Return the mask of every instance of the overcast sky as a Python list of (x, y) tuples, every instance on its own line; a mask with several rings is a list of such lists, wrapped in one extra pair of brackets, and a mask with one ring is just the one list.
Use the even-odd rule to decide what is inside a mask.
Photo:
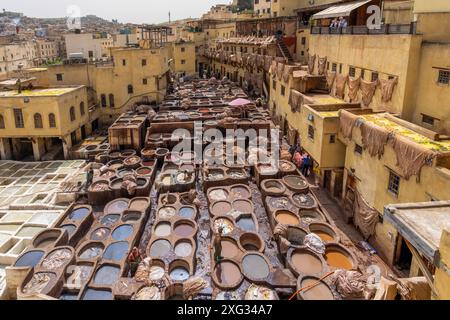
[(191, 17), (194, 18), (199, 17), (209, 9), (213, 5), (223, 3), (229, 3), (231, 0), (129, 0), (0, 0), (0, 10), (15, 11), (21, 12), (30, 17), (64, 17), (69, 15), (67, 10), (71, 5), (75, 5), (80, 8), (82, 16), (89, 14), (93, 14), (108, 20), (117, 19), (121, 22), (144, 23), (156, 23), (168, 21), (168, 13), (171, 12), (172, 20), (182, 19)]

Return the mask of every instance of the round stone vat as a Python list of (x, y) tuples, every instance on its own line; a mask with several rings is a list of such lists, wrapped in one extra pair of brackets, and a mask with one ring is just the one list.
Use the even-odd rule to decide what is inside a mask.
[(172, 232), (172, 228), (171, 223), (167, 222), (160, 222), (156, 225), (155, 225), (153, 233), (158, 237), (168, 237)]
[(175, 235), (182, 238), (187, 238), (194, 237), (196, 234), (198, 229), (196, 223), (190, 220), (180, 220), (175, 222), (174, 226), (174, 230), (173, 230)]
[(127, 175), (132, 174), (134, 174), (134, 170), (129, 168), (124, 168), (122, 169), (117, 171), (117, 174), (116, 174), (118, 178), (122, 178)]
[(192, 206), (183, 206), (185, 207), (181, 207), (179, 211), (179, 216), (186, 219), (191, 219), (195, 220), (196, 216), (196, 208)]
[(142, 218), (143, 217), (143, 213), (138, 211), (128, 210), (124, 212), (122, 216), (122, 222), (127, 223), (135, 223), (139, 222)]
[(85, 206), (76, 206), (70, 211), (69, 216), (68, 216), (70, 220), (77, 222), (81, 221), (87, 217), (92, 212), (92, 208)]
[(250, 199), (251, 197), (251, 192), (249, 188), (247, 186), (243, 185), (237, 185), (230, 188), (230, 196), (234, 199)]
[(148, 209), (150, 202), (148, 198), (135, 198), (129, 201), (129, 210), (144, 212)]
[(288, 175), (283, 178), (283, 183), (291, 190), (297, 193), (305, 193), (309, 191), (309, 185), (307, 181), (302, 177), (297, 175)]
[(210, 206), (210, 211), (213, 216), (224, 215), (226, 215), (230, 213), (233, 209), (232, 204), (228, 201), (218, 201), (216, 202)]
[(168, 240), (164, 239), (161, 239), (154, 241), (150, 247), (149, 252), (150, 257), (154, 257), (158, 258), (158, 257), (162, 258), (167, 256), (171, 251), (172, 250), (172, 246), (170, 242)]
[(73, 234), (74, 234), (77, 228), (76, 226), (71, 224), (66, 224), (68, 225), (63, 225), (62, 224), (61, 229), (66, 230), (70, 238)]
[[(90, 185), (89, 188), (89, 192), (104, 192), (110, 189), (108, 180), (100, 180), (102, 181), (97, 181)], [(115, 172), (110, 170), (105, 173), (104, 175), (109, 174), (107, 175), (111, 174), (111, 177), (115, 175)], [(105, 179), (109, 179), (109, 177), (103, 177), (103, 174), (101, 178)]]
[(94, 260), (98, 258), (98, 257), (102, 255), (104, 248), (104, 247), (103, 243), (99, 242), (91, 242), (82, 247), (78, 252), (78, 258), (82, 260)]
[(323, 242), (328, 243), (335, 243), (339, 242), (339, 238), (337, 234), (333, 228), (329, 225), (325, 223), (312, 223), (309, 225), (309, 229), (311, 233), (315, 233), (317, 235), (321, 238)]
[(74, 258), (74, 249), (70, 247), (59, 247), (54, 249), (49, 253), (47, 255), (42, 261), (40, 265), (43, 269), (50, 271), (55, 271), (60, 270), (70, 263)]
[(270, 264), (267, 258), (261, 254), (252, 252), (244, 256), (242, 260), (242, 267), (243, 273), (248, 280), (255, 281), (259, 281), (267, 279), (270, 274)]
[(288, 226), (287, 233), (287, 240), (294, 246), (302, 246), (305, 238), (308, 233), (306, 230), (297, 226)]
[(120, 214), (107, 214), (100, 219), (101, 224), (106, 227), (111, 227), (117, 223), (117, 220), (118, 222), (120, 218)]
[(161, 219), (170, 219), (176, 215), (177, 211), (174, 207), (171, 207), (167, 206), (162, 208), (158, 210), (158, 218)]
[(260, 252), (264, 252), (265, 248), (265, 244), (263, 240), (258, 234), (249, 232), (241, 235), (239, 239), (239, 245), (242, 250), (243, 251)]
[(52, 246), (59, 245), (66, 245), (68, 241), (68, 234), (63, 231), (65, 230), (57, 229), (47, 229), (49, 230), (45, 230), (40, 233), (36, 235), (32, 242), (34, 248), (45, 249), (46, 249)]
[(257, 229), (257, 224), (255, 221), (255, 219), (252, 214), (242, 214), (244, 215), (240, 215), (236, 220), (236, 223), (239, 228), (244, 231), (249, 232), (256, 232), (258, 228)]
[(335, 300), (334, 295), (332, 290), (328, 284), (322, 280), (321, 282), (319, 277), (311, 276), (307, 275), (298, 279), (298, 283), (297, 288), (299, 290), (305, 288), (298, 295), (299, 300), (318, 300), (322, 301), (327, 300)]
[(296, 165), (289, 161), (282, 160), (280, 161), (279, 162), (279, 167), (280, 171), (284, 174), (293, 174), (297, 171)]
[(222, 235), (224, 235), (232, 233), (236, 228), (234, 221), (229, 218), (223, 217), (217, 217), (213, 219), (212, 224), (213, 229), (215, 233), (218, 233), (220, 228), (222, 228)]
[(178, 200), (178, 197), (176, 195), (172, 194), (167, 194), (162, 196), (160, 202), (162, 203), (166, 202), (167, 205), (171, 205), (175, 204)]
[(237, 199), (239, 200), (235, 200), (232, 204), (232, 207), (233, 211), (238, 212), (241, 214), (250, 213), (252, 213), (254, 210), (253, 204), (249, 200), (241, 199)]
[(222, 251), (221, 256), (225, 259), (233, 259), (237, 257), (241, 252), (241, 250), (239, 247), (238, 243), (232, 238), (225, 237), (221, 239)]
[(264, 180), (261, 184), (261, 188), (264, 194), (267, 196), (267, 195), (272, 196), (279, 196), (283, 195), (286, 191), (286, 189), (284, 185), (278, 180), (271, 179), (269, 180)]
[(141, 176), (145, 176), (149, 177), (151, 176), (153, 172), (152, 168), (148, 167), (141, 167), (137, 169), (136, 168), (136, 173)]
[(216, 188), (218, 189), (214, 189), (208, 192), (208, 198), (213, 202), (219, 201), (223, 201), (227, 200), (228, 196), (228, 192), (226, 189)]
[(324, 260), (318, 255), (310, 250), (303, 248), (296, 248), (289, 251), (287, 259), (290, 267), (296, 276), (303, 275), (321, 275), (326, 268), (326, 264)]
[(90, 240), (97, 241), (101, 241), (106, 240), (109, 236), (111, 232), (110, 228), (102, 227), (93, 231), (90, 236)]
[(119, 266), (115, 265), (104, 264), (99, 267), (96, 272), (93, 279), (93, 283), (98, 286), (110, 286), (117, 282), (119, 279), (121, 270)]
[(300, 215), (301, 219), (304, 223), (309, 224), (315, 222), (326, 222), (326, 217), (317, 209), (313, 209), (309, 210), (300, 210)]
[(184, 239), (177, 241), (174, 248), (174, 251), (177, 256), (181, 258), (186, 258), (190, 256), (195, 253), (194, 252), (195, 244), (193, 240), (187, 239)]
[(330, 268), (338, 269), (351, 270), (356, 269), (357, 265), (356, 260), (350, 252), (350, 251), (341, 245), (337, 244), (327, 244), (325, 253), (324, 257)]
[(84, 293), (82, 297), (82, 300), (93, 300), (97, 301), (104, 300), (113, 300), (113, 295), (111, 291), (109, 290), (103, 289), (99, 289), (87, 288)]
[(274, 215), (275, 221), (279, 224), (287, 225), (291, 225), (295, 226), (300, 224), (300, 220), (298, 216), (298, 215), (293, 212), (286, 210), (279, 210), (274, 213)]
[(40, 250), (32, 250), (24, 253), (17, 258), (14, 264), (14, 267), (32, 267), (34, 268), (41, 260), (45, 253), (44, 251)]
[(216, 285), (223, 289), (234, 289), (240, 286), (244, 278), (240, 266), (232, 260), (227, 260), (225, 259), (215, 265), (212, 274), (212, 279)]
[(292, 200), (294, 204), (302, 209), (313, 209), (318, 207), (318, 203), (317, 202), (314, 198), (311, 193), (297, 193), (292, 196)]
[(170, 264), (169, 269), (169, 275), (171, 280), (175, 282), (183, 282), (189, 279), (190, 275), (189, 268), (190, 270), (189, 265), (186, 261), (182, 260), (175, 260)]
[(111, 235), (113, 240), (118, 241), (124, 241), (128, 239), (132, 236), (134, 231), (134, 227), (132, 225), (126, 224), (118, 227), (113, 231)]
[(115, 261), (120, 261), (124, 260), (127, 255), (129, 246), (128, 242), (122, 241), (118, 242), (116, 242), (109, 245), (105, 250), (103, 254), (103, 258), (104, 260)]
[(105, 206), (104, 210), (105, 214), (121, 214), (126, 210), (128, 209), (130, 201), (129, 199), (117, 199), (110, 202)]

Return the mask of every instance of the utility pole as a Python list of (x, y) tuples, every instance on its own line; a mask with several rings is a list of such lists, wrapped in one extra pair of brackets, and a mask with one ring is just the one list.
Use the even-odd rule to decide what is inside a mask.
[(171, 14), (170, 10), (168, 14), (169, 18), (169, 25), (171, 22)]

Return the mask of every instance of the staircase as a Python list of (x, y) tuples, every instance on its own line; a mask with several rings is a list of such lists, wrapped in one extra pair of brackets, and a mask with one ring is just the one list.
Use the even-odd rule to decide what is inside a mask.
[(279, 48), (281, 52), (283, 57), (287, 60), (289, 64), (293, 64), (294, 62), (294, 60), (286, 45), (283, 41), (282, 39), (278, 39), (277, 42), (278, 48)]

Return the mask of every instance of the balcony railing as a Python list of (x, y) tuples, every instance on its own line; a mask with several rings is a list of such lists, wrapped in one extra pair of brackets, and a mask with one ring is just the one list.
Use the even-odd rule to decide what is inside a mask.
[(370, 29), (365, 26), (350, 26), (343, 28), (319, 27), (311, 27), (311, 34), (323, 34), (342, 35), (340, 34), (349, 35), (366, 35), (389, 34), (416, 34), (416, 24), (417, 23), (413, 22), (409, 24), (388, 24), (382, 25), (380, 29)]

